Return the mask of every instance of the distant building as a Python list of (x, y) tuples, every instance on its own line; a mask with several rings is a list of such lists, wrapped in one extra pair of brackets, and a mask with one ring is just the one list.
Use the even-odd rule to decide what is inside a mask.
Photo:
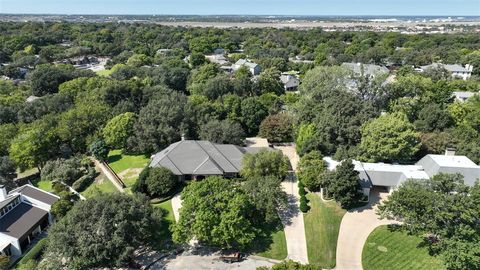
[(358, 76), (365, 76), (373, 78), (379, 75), (389, 74), (389, 71), (386, 67), (372, 64), (354, 63), (342, 63), (342, 66), (347, 68), (351, 70)]
[(457, 64), (447, 64), (437, 63), (433, 63), (425, 66), (421, 66), (419, 70), (417, 71), (423, 72), (429, 69), (443, 68), (450, 72), (454, 78), (460, 78), (464, 80), (466, 80), (471, 77), (473, 69), (473, 66), (469, 64), (465, 65), (465, 67), (462, 66)]
[(162, 49), (158, 49), (156, 52), (156, 54), (163, 55), (165, 55), (172, 51), (172, 49), (160, 48)]
[(249, 70), (252, 75), (259, 75), (261, 71), (261, 66), (255, 63), (254, 63), (247, 59), (239, 59), (233, 66), (233, 70), (236, 71), (242, 67), (242, 66), (246, 66)]
[(28, 103), (31, 103), (41, 98), (33, 95), (32, 95), (30, 96), (26, 99), (27, 104)]
[(230, 64), (230, 63), (226, 57), (222, 54), (213, 54), (211, 55), (205, 55), (205, 56), (210, 62), (215, 63), (221, 66), (224, 66)]
[[(419, 180), (428, 179), (439, 173), (461, 174), (464, 178), (464, 183), (469, 186), (473, 186), (476, 180), (480, 178), (480, 166), (477, 165), (466, 156), (456, 156), (454, 150), (447, 149), (444, 155), (426, 155), (414, 165), (404, 165), (381, 163), (368, 163), (354, 160), (353, 162), (355, 169), (359, 174), (359, 183), (362, 189), (363, 194), (368, 196), (372, 188), (381, 189), (390, 192), (394, 190), (404, 182), (410, 179)], [(327, 162), (329, 170), (334, 170), (340, 162), (335, 161), (327, 157), (323, 159)]]
[(230, 144), (218, 144), (207, 141), (189, 140), (183, 140), (172, 144), (163, 150), (154, 155), (149, 167), (164, 167), (168, 169), (182, 181), (195, 179), (199, 180), (209, 176), (216, 175), (227, 177), (237, 177), (241, 169), (243, 156), (247, 153), (256, 153), (263, 149), (269, 149), (262, 147), (243, 147)]
[(476, 92), (456, 91), (458, 92), (453, 92), (453, 94), (455, 98), (455, 100), (460, 102), (464, 102), (470, 98), (476, 95), (478, 95), (478, 93)]
[(280, 79), (284, 86), (284, 89), (287, 91), (297, 91), (298, 87), (300, 84), (300, 80), (297, 76), (289, 74), (282, 74), (280, 77)]
[(0, 186), (0, 253), (9, 256), (19, 256), (24, 253), (32, 241), (44, 231), (52, 222), (52, 217), (50, 213), (51, 206), (60, 199), (59, 197), (30, 185), (25, 185), (7, 193), (5, 186)]

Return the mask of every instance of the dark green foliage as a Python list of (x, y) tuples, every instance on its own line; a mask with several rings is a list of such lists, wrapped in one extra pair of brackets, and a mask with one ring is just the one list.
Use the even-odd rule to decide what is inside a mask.
[(245, 178), (255, 177), (257, 176), (262, 177), (271, 176), (275, 177), (281, 182), (286, 176), (290, 166), (289, 161), (287, 157), (283, 156), (282, 152), (277, 150), (267, 150), (261, 149), (258, 153), (254, 154), (245, 154), (242, 160), (242, 168), (240, 174)]
[(31, 81), (32, 91), (33, 95), (38, 96), (42, 96), (44, 95), (58, 92), (58, 88), (60, 84), (67, 81), (77, 77), (90, 77), (94, 75), (93, 72), (84, 70), (80, 71), (75, 69), (73, 66), (63, 65), (59, 66), (47, 65), (39, 65), (29, 76), (29, 80)]
[(298, 166), (298, 171), (297, 175), (301, 183), (306, 186), (309, 190), (314, 192), (319, 191), (322, 186), (325, 186), (324, 179), (324, 175), (327, 170), (327, 164), (322, 158), (321, 154), (317, 151), (313, 151), (308, 153), (301, 157)]
[(91, 144), (89, 148), (89, 152), (97, 159), (101, 161), (106, 161), (108, 157), (108, 154), (110, 150), (108, 146), (103, 139), (97, 139)]
[(15, 179), (17, 175), (15, 166), (8, 156), (0, 156), (0, 185), (6, 186), (5, 187), (9, 190), (10, 190), (16, 186), (14, 179)]
[[(106, 194), (83, 201), (79, 201), (63, 218), (59, 220), (50, 228), (46, 251), (47, 256), (40, 264), (40, 268), (50, 269), (54, 266), (64, 265), (66, 267), (74, 269), (82, 269), (98, 267), (110, 267), (123, 265), (131, 259), (136, 248), (147, 243), (152, 236), (161, 218), (144, 197), (124, 195), (126, 194)], [(61, 263), (61, 258), (66, 258), (65, 264)], [(92, 246), (97, 247), (92, 250)]]
[(259, 136), (268, 139), (268, 141), (273, 143), (280, 142), (291, 142), (293, 139), (293, 118), (289, 114), (285, 113), (278, 113), (280, 114), (271, 115), (267, 117), (261, 122), (259, 130)]
[(323, 267), (317, 265), (309, 264), (304, 265), (294, 261), (290, 260), (286, 260), (276, 264), (270, 268), (266, 267), (258, 267), (257, 270), (307, 270), (321, 270), (322, 268)]
[(301, 181), (298, 181), (298, 185), (300, 198), (300, 211), (302, 211), (304, 213), (308, 212), (310, 208), (308, 204), (308, 200), (306, 197), (306, 193), (304, 185)]
[(27, 262), (31, 260), (35, 261), (39, 259), (43, 252), (44, 252), (47, 241), (47, 240), (48, 239), (44, 238), (40, 240), (27, 252), (17, 264), (18, 265), (20, 266), (27, 263)]
[(425, 106), (420, 110), (418, 114), (418, 119), (414, 123), (417, 130), (425, 132), (442, 131), (449, 127), (454, 123), (449, 113), (438, 104), (430, 104)]
[(241, 122), (247, 135), (255, 136), (258, 132), (260, 124), (268, 115), (267, 108), (262, 104), (254, 97), (249, 97), (241, 100)]
[(200, 126), (199, 135), (200, 139), (223, 144), (229, 144), (242, 145), (245, 138), (245, 134), (241, 125), (235, 122), (228, 120), (224, 120), (220, 121), (216, 120), (212, 120)]
[(83, 191), (93, 183), (97, 174), (94, 168), (92, 168), (92, 167), (88, 169), (88, 173), (85, 175), (84, 175), (77, 180), (72, 184), (72, 188), (78, 192), (82, 192)]
[(150, 196), (161, 197), (166, 195), (172, 191), (175, 187), (177, 183), (177, 178), (171, 171), (166, 168), (161, 167), (155, 168), (157, 167), (148, 169), (148, 174), (145, 179), (146, 190)]
[(338, 165), (334, 173), (329, 175), (331, 176), (330, 183), (327, 188), (327, 193), (333, 197), (344, 208), (348, 208), (356, 204), (360, 198), (359, 190), (360, 188), (358, 181), (359, 181), (358, 172), (354, 170), (354, 165), (349, 158)]
[(59, 181), (71, 185), (78, 179), (84, 175), (88, 173), (88, 169), (89, 165), (82, 162), (81, 157), (75, 157), (68, 159), (59, 159), (48, 161), (45, 165), (41, 172), (41, 179), (48, 181)]

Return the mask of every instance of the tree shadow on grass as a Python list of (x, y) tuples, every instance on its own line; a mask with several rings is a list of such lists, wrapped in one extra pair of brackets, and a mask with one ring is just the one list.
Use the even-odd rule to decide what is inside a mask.
[(150, 240), (150, 244), (153, 249), (157, 251), (162, 252), (168, 251), (173, 249), (175, 246), (172, 239), (172, 232), (171, 227), (173, 224), (173, 222), (164, 218), (161, 221), (154, 230), (153, 234)]
[(115, 154), (117, 155), (112, 155), (108, 157), (107, 161), (109, 162), (107, 163), (112, 163), (118, 161), (122, 158), (122, 155), (120, 154)]
[(277, 232), (284, 229), (284, 228), (282, 224), (279, 219), (278, 221), (271, 224), (265, 224), (257, 229), (261, 230), (260, 231), (258, 235), (244, 252), (249, 253), (260, 253), (268, 251), (273, 242), (273, 235)]

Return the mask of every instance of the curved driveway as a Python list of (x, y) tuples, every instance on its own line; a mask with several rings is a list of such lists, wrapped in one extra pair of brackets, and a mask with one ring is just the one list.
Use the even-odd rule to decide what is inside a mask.
[(379, 203), (388, 196), (388, 193), (372, 189), (370, 195), (370, 201), (368, 205), (348, 211), (344, 216), (341, 223), (337, 245), (336, 258), (336, 270), (358, 270), (362, 269), (362, 253), (363, 247), (370, 233), (377, 227), (381, 225), (400, 223), (393, 220), (380, 220), (378, 215), (375, 212)]

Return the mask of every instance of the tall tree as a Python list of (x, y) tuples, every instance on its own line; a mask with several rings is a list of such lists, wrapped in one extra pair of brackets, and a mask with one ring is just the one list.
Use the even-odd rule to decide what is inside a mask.
[(280, 180), (280, 181), (284, 179), (287, 174), (288, 169), (290, 165), (287, 157), (283, 156), (282, 152), (277, 150), (273, 151), (266, 150), (262, 150), (255, 154), (245, 154), (242, 161), (242, 168), (240, 173), (243, 177), (248, 178), (258, 176), (260, 177), (271, 176), (275, 177)]
[(128, 137), (132, 134), (134, 125), (136, 118), (136, 114), (129, 112), (125, 112), (127, 113), (120, 114), (109, 120), (106, 125), (103, 129), (103, 135), (105, 142), (111, 146), (111, 147), (118, 148), (122, 149), (126, 147)]
[(349, 158), (338, 165), (330, 181), (330, 185), (327, 189), (328, 194), (332, 196), (336, 201), (340, 203), (342, 207), (347, 208), (351, 207), (358, 201), (359, 197), (359, 181), (358, 172), (354, 170), (354, 165)]
[(271, 115), (265, 118), (261, 123), (259, 129), (259, 136), (262, 137), (267, 138), (269, 142), (291, 142), (293, 139), (293, 118), (286, 113), (278, 113), (280, 114)]

